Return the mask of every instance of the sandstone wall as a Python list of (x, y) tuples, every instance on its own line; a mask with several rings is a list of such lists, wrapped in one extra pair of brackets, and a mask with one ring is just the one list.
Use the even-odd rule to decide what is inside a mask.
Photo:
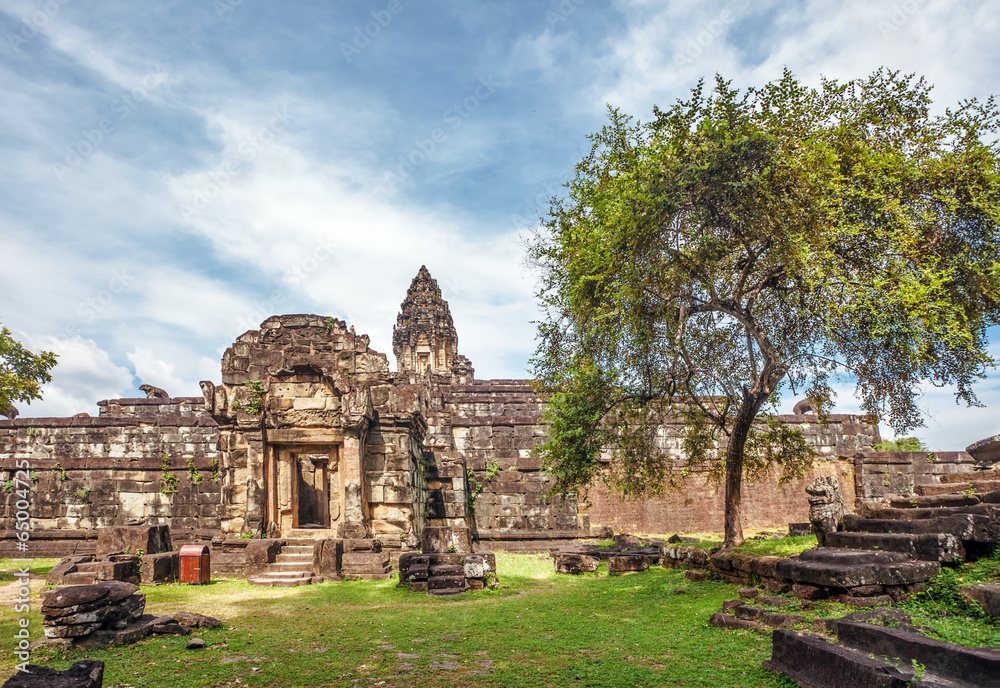
[(878, 499), (886, 495), (910, 495), (916, 485), (931, 485), (939, 482), (939, 476), (975, 470), (976, 462), (969, 453), (959, 452), (870, 452), (856, 458), (855, 481), (855, 491), (860, 500)]
[[(819, 424), (815, 416), (803, 415), (777, 416), (784, 422), (798, 427), (819, 452), (820, 457), (804, 478), (779, 487), (776, 473), (756, 483), (743, 482), (744, 528), (785, 528), (789, 522), (807, 522), (809, 507), (804, 487), (818, 475), (837, 475), (846, 504), (854, 504), (856, 454), (880, 440), (877, 426), (856, 415), (833, 415), (827, 425)], [(650, 534), (717, 532), (722, 530), (724, 519), (724, 487), (716, 484), (708, 477), (707, 466), (693, 466), (686, 477), (677, 479), (675, 487), (666, 486), (664, 495), (640, 501), (627, 501), (611, 493), (603, 483), (596, 484), (590, 489), (588, 513), (593, 524), (612, 527), (617, 531)], [(683, 424), (666, 422), (661, 431), (663, 447), (676, 452)]]
[(0, 422), (0, 482), (4, 482), (3, 505), (0, 514), (0, 555), (8, 555), (13, 548), (14, 506), (18, 499), (10, 484), (18, 461), (28, 460), (31, 480), (30, 509), (33, 527), (29, 553), (36, 556), (91, 550), (99, 527), (122, 525), (132, 519), (144, 519), (146, 523), (170, 525), (175, 542), (210, 538), (219, 533), (220, 487), (212, 470), (218, 459), (215, 422), (204, 413), (202, 399), (184, 398), (169, 401), (136, 399), (102, 402), (102, 415), (122, 409), (125, 417), (34, 418)]

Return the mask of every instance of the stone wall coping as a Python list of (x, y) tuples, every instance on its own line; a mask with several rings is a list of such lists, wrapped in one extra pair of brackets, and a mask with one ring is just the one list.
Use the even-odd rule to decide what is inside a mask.
[(13, 420), (0, 420), (0, 429), (7, 428), (11, 429), (32, 427), (37, 428), (93, 427), (100, 428), (153, 426), (168, 427), (216, 427), (217, 423), (208, 415), (161, 414), (148, 416), (112, 416), (20, 418)]
[(102, 400), (97, 402), (97, 406), (104, 406), (112, 404), (144, 406), (179, 404), (181, 403), (199, 405), (204, 405), (204, 398), (200, 396), (196, 397), (173, 397), (169, 399), (149, 398), (144, 397), (134, 398), (123, 398)]
[(529, 416), (457, 416), (453, 415), (451, 421), (452, 427), (498, 426), (533, 425), (539, 424), (541, 419), (541, 415)]

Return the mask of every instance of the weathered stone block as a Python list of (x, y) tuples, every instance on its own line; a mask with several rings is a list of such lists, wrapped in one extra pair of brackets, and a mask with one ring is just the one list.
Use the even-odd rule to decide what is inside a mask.
[(140, 566), (140, 578), (143, 585), (152, 585), (177, 581), (179, 573), (179, 552), (167, 552), (143, 556)]
[(636, 555), (624, 554), (609, 557), (609, 573), (616, 573), (642, 571), (648, 569), (649, 565), (649, 559), (646, 555), (638, 554)]
[(118, 526), (101, 529), (98, 535), (97, 551), (95, 555), (99, 558), (109, 554), (127, 551), (134, 554), (140, 549), (146, 554), (154, 554), (171, 550), (170, 532), (168, 526), (156, 525), (145, 525), (143, 526)]
[(101, 688), (103, 684), (104, 663), (100, 661), (86, 660), (74, 663), (68, 670), (60, 671), (47, 667), (35, 665), (28, 665), (25, 671), (18, 671), (3, 684), (3, 688)]
[(269, 564), (274, 562), (281, 548), (281, 541), (276, 539), (252, 539), (246, 547), (246, 554), (245, 575), (247, 578), (259, 575), (267, 568)]
[(559, 573), (576, 575), (586, 572), (593, 572), (597, 570), (600, 560), (596, 557), (581, 554), (561, 553), (553, 554), (554, 558), (555, 571)]

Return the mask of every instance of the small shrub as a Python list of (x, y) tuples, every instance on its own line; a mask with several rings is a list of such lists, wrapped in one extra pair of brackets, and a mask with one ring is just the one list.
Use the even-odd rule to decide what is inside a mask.
[(164, 453), (162, 460), (162, 471), (163, 477), (160, 492), (164, 494), (173, 494), (178, 491), (176, 487), (178, 480), (175, 476), (170, 473), (170, 460), (168, 455)]

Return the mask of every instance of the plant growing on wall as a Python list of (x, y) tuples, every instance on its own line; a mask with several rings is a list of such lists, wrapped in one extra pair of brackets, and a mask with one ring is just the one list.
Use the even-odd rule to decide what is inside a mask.
[(467, 506), (470, 513), (475, 511), (475, 500), (483, 491), (487, 483), (500, 472), (501, 466), (498, 461), (492, 460), (487, 462), (484, 476), (482, 482), (477, 481), (475, 474), (472, 468), (467, 468), (466, 472), (468, 487)]
[(57, 479), (61, 482), (68, 480), (68, 474), (65, 468), (64, 469), (58, 461), (53, 467), (57, 472)]
[(190, 456), (186, 458), (190, 480), (194, 484), (199, 486), (202, 482), (202, 475), (195, 466), (194, 457)]
[(265, 391), (261, 380), (253, 379), (248, 379), (245, 384), (247, 388), (247, 400), (246, 413), (250, 415), (255, 415), (259, 413), (263, 410), (264, 397)]
[(178, 480), (175, 476), (170, 473), (170, 467), (171, 463), (168, 455), (164, 454), (162, 458), (162, 466), (161, 470), (163, 476), (161, 484), (160, 492), (164, 494), (173, 494), (178, 491), (176, 487)]

